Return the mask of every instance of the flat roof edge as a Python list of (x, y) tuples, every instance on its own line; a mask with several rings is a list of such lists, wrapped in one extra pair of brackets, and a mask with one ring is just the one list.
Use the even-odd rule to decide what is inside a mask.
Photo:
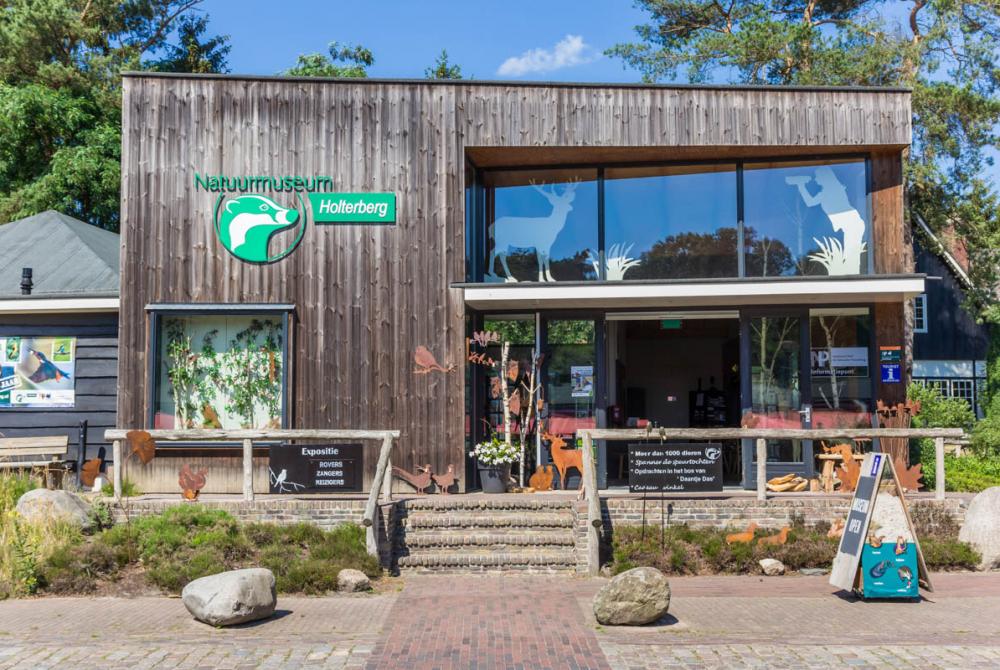
[(807, 91), (911, 94), (913, 89), (901, 87), (836, 86), (804, 85), (699, 84), (683, 83), (658, 84), (654, 83), (531, 81), (509, 80), (478, 80), (474, 79), (442, 80), (414, 78), (348, 78), (217, 73), (180, 73), (133, 71), (122, 71), (122, 77), (130, 78), (181, 79), (282, 82), (295, 83), (327, 83), (384, 85), (388, 84), (442, 86), (483, 86), (506, 87), (567, 88), (649, 89), (654, 90), (785, 91), (799, 92)]

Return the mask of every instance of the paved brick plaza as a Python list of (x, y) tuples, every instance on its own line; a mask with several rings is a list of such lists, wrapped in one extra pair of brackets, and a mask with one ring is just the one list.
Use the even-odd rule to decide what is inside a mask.
[(642, 629), (613, 629), (595, 625), (588, 602), (602, 581), (545, 576), (409, 577), (399, 592), (355, 597), (279, 598), (279, 617), (264, 623), (222, 631), (192, 621), (176, 598), (98, 599), (45, 599), (0, 602), (0, 668), (173, 668), (197, 669), (318, 668), (548, 668), (781, 667), (1000, 668), (1000, 575), (936, 575), (937, 592), (922, 603), (865, 603), (833, 594), (823, 578), (792, 577), (771, 579), (732, 577), (674, 579), (670, 621)]

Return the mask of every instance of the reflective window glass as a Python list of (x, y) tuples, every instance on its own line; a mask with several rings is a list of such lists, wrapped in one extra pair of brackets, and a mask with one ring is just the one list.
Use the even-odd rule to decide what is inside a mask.
[(488, 188), (488, 210), (491, 214), (487, 228), (487, 255), (484, 276), (486, 282), (541, 281), (565, 281), (597, 279), (598, 248), (598, 194), (596, 169), (561, 170), (499, 171), (486, 173), (485, 181)]
[(794, 275), (855, 275), (868, 273), (870, 230), (867, 198), (865, 162), (861, 160), (843, 161), (746, 163), (744, 167), (744, 241), (746, 252), (746, 275), (752, 277)]
[(608, 280), (641, 279), (736, 277), (738, 273), (737, 246), (737, 173), (735, 164), (688, 165), (633, 168), (610, 168), (605, 171), (605, 198), (606, 262)]

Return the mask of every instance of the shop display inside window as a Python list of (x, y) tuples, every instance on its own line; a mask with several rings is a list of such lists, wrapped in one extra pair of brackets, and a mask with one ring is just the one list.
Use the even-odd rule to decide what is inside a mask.
[(280, 317), (214, 316), (165, 316), (161, 319), (157, 357), (157, 385), (154, 398), (154, 427), (179, 429), (202, 428), (230, 429), (280, 428), (282, 417), (283, 379), (283, 326)]

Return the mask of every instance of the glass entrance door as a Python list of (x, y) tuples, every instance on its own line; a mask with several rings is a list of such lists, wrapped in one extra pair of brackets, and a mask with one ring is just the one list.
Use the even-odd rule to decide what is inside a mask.
[[(805, 310), (762, 313), (744, 313), (742, 321), (744, 407), (744, 413), (753, 413), (755, 427), (781, 429), (809, 428), (811, 424), (811, 388), (809, 382), (808, 316)], [(767, 478), (794, 472), (808, 478), (814, 471), (811, 440), (780, 439), (767, 441)], [(756, 448), (753, 440), (743, 440), (743, 482), (745, 487), (755, 486), (756, 470)]]

